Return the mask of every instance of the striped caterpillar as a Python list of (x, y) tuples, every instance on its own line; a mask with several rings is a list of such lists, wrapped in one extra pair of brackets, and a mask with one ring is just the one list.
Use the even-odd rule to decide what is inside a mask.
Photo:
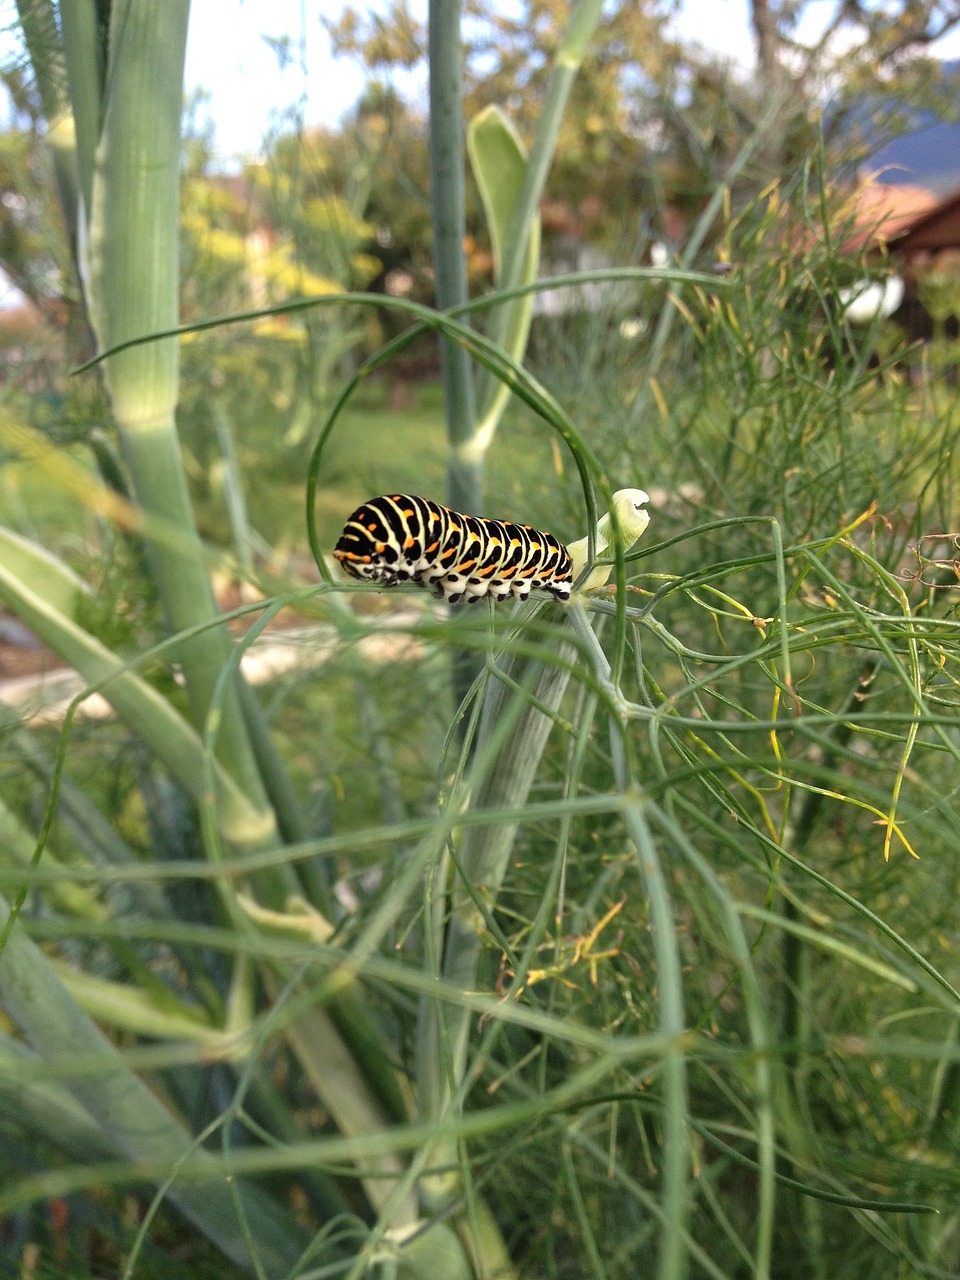
[(529, 526), (466, 515), (419, 496), (393, 494), (372, 498), (359, 507), (348, 519), (333, 554), (349, 576), (388, 587), (409, 580), (434, 589), (450, 603), (485, 597), (526, 599), (533, 587), (552, 593), (559, 602), (569, 600), (573, 580), (571, 555), (553, 534)]

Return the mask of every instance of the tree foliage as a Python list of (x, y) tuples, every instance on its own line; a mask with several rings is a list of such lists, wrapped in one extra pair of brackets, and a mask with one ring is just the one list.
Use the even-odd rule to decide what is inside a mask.
[[(674, 7), (651, 0), (610, 6), (574, 87), (552, 174), (544, 230), (574, 231), (595, 242), (618, 244), (645, 222), (667, 239), (677, 226), (664, 219), (665, 208), (694, 211), (725, 177), (744, 143), (762, 123), (767, 140), (736, 186), (745, 203), (772, 179), (795, 171), (823, 133), (837, 160), (857, 161), (915, 121), (917, 109), (947, 113), (954, 107), (942, 64), (926, 54), (930, 44), (960, 23), (960, 5), (923, 0), (879, 6), (839, 1), (827, 7), (804, 0), (752, 0), (749, 17), (757, 71), (745, 72), (695, 42), (680, 41), (668, 22)], [(469, 119), (485, 105), (499, 104), (528, 141), (541, 109), (547, 69), (569, 11), (560, 0), (530, 0), (506, 14), (486, 0), (472, 0), (465, 29), (464, 110)], [(359, 59), (370, 71), (380, 96), (392, 95), (392, 120), (400, 118), (396, 86), (426, 59), (426, 34), (405, 0), (398, 0), (381, 16), (348, 5), (337, 19), (325, 20), (337, 53)], [(814, 40), (805, 35), (816, 17), (820, 26)]]
[[(643, 184), (643, 166), (650, 147), (643, 135), (646, 118), (645, 104), (681, 58), (681, 46), (666, 34), (667, 6), (645, 0), (641, 3), (620, 6), (605, 15), (574, 85), (559, 137), (551, 185), (561, 194), (567, 221), (598, 222), (597, 191), (603, 191), (603, 223), (631, 216)], [(498, 105), (507, 111), (526, 142), (530, 141), (541, 112), (552, 59), (569, 18), (569, 6), (559, 0), (533, 0), (508, 15), (484, 3), (470, 4), (464, 27), (464, 114), (469, 120), (487, 105)], [(382, 85), (389, 84), (394, 72), (416, 68), (426, 58), (426, 29), (413, 18), (405, 1), (401, 0), (382, 17), (347, 7), (339, 19), (327, 21), (335, 52), (360, 59)]]

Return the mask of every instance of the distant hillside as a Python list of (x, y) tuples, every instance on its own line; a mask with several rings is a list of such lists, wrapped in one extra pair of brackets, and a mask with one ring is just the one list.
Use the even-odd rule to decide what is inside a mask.
[(873, 155), (864, 167), (871, 171), (879, 171), (877, 181), (889, 185), (908, 183), (925, 187), (943, 198), (960, 188), (960, 124), (940, 121), (924, 129), (893, 140)]
[[(878, 173), (877, 182), (889, 185), (910, 184), (924, 187), (942, 197), (960, 189), (960, 122), (945, 121), (932, 112), (917, 113), (915, 130), (893, 139), (878, 149), (861, 168)], [(954, 104), (960, 96), (960, 60), (944, 63), (944, 71), (957, 82)]]

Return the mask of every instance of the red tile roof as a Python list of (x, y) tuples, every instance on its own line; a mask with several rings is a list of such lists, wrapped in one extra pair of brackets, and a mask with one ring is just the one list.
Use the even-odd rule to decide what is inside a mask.
[(940, 201), (933, 193), (923, 188), (906, 184), (900, 185), (884, 185), (869, 181), (858, 188), (853, 197), (851, 209), (854, 230), (844, 246), (845, 252), (854, 252), (874, 245), (878, 246), (899, 238), (939, 205)]

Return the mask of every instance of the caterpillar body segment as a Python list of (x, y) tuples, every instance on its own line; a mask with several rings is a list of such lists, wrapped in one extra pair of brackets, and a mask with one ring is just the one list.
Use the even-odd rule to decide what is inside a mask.
[(547, 591), (563, 602), (569, 599), (572, 583), (572, 562), (569, 553), (554, 535), (530, 526), (462, 514), (422, 497), (392, 493), (368, 500), (348, 518), (333, 554), (348, 575), (387, 587), (410, 580), (433, 589), (450, 603), (477, 600), (489, 594), (496, 599), (526, 599), (533, 588)]

